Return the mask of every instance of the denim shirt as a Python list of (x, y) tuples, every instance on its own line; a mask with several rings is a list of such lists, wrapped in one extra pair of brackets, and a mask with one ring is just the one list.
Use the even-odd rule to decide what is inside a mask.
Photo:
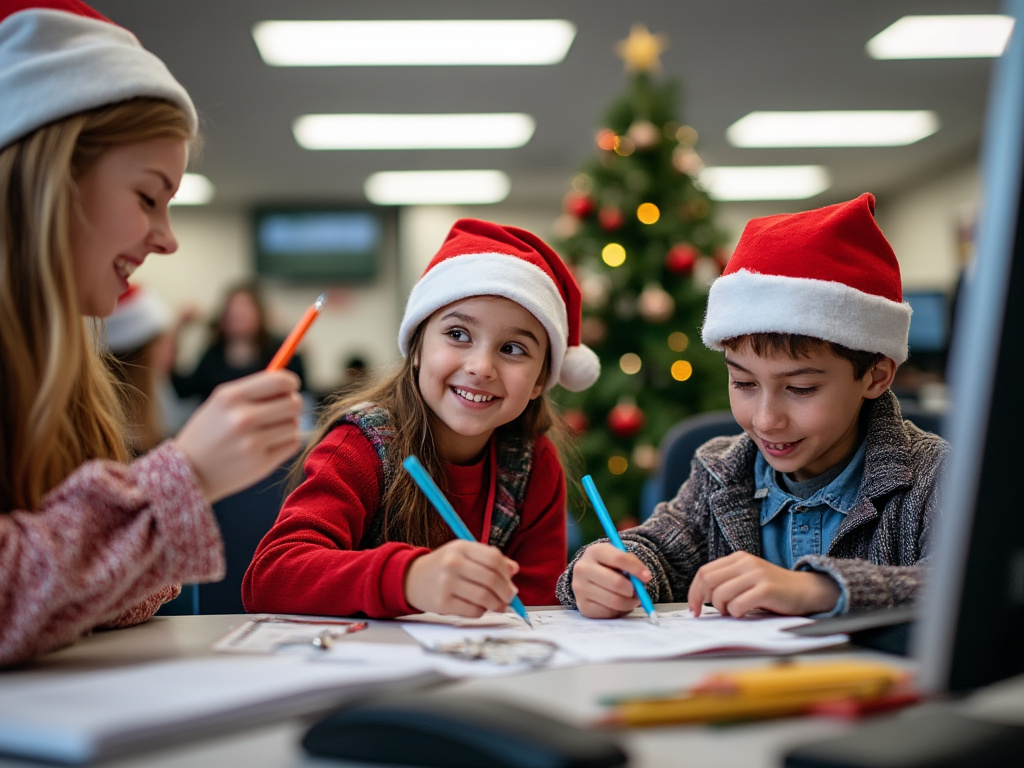
[[(755, 460), (754, 473), (756, 487), (755, 498), (762, 498), (760, 517), (762, 556), (771, 563), (790, 569), (803, 556), (826, 554), (833, 539), (847, 514), (857, 504), (864, 467), (866, 442), (862, 442), (855, 454), (839, 475), (806, 498), (799, 498), (779, 486), (773, 469), (759, 452)], [(845, 594), (836, 606), (828, 615), (839, 614), (845, 612)]]

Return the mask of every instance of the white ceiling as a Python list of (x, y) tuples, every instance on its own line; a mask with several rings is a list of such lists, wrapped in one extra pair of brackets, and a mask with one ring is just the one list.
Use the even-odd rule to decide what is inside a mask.
[[(870, 190), (881, 196), (893, 194), (951, 166), (976, 160), (992, 61), (983, 59), (904, 61), (873, 61), (863, 51), (867, 39), (906, 14), (1000, 12), (1001, 4), (993, 0), (640, 0), (614, 3), (603, 0), (517, 0), (513, 2), (470, 0), (93, 0), (91, 5), (136, 33), (144, 45), (159, 55), (193, 95), (203, 119), (206, 147), (198, 169), (217, 186), (217, 204), (238, 205), (277, 202), (361, 202), (364, 178), (378, 170), (498, 168), (513, 178), (509, 204), (558, 205), (573, 173), (592, 155), (594, 134), (612, 100), (629, 82), (613, 49), (637, 21), (670, 38), (663, 60), (664, 74), (682, 83), (679, 116), (699, 131), (698, 150), (708, 165), (824, 164), (832, 171), (833, 187), (800, 207), (827, 203)], [(565, 18), (577, 25), (577, 36), (564, 63), (548, 67), (487, 67), (273, 68), (262, 64), (251, 35), (252, 24), (263, 19), (328, 19), (380, 19)], [(537, 118), (536, 134), (525, 147), (509, 150), (312, 152), (299, 148), (291, 136), (292, 119), (308, 112), (465, 112), (523, 111)], [(931, 109), (939, 115), (941, 130), (912, 146), (895, 148), (754, 150), (729, 147), (724, 138), (725, 128), (750, 110)]]

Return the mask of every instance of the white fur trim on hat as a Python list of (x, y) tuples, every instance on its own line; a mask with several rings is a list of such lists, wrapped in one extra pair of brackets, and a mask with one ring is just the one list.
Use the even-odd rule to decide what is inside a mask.
[(0, 26), (0, 149), (49, 123), (91, 109), (137, 97), (151, 97), (165, 99), (182, 107), (189, 117), (194, 132), (197, 125), (196, 112), (190, 97), (159, 58), (144, 49), (130, 32), (112, 23), (67, 12), (41, 8), (33, 8), (10, 14)]
[(907, 302), (898, 303), (877, 295), (869, 294), (838, 282), (755, 273), (748, 270), (741, 270), (717, 279), (710, 288), (702, 336), (705, 346), (721, 351), (724, 340), (754, 333), (783, 333), (804, 335), (836, 343), (854, 350), (880, 353), (900, 364), (907, 359), (911, 307)]
[(562, 373), (569, 373), (570, 378), (584, 376), (586, 371), (563, 371), (566, 355), (568, 324), (565, 303), (557, 287), (546, 272), (523, 259), (512, 257), (505, 253), (478, 253), (452, 257), (440, 262), (426, 272), (410, 292), (398, 337), (399, 347), (403, 357), (408, 354), (411, 338), (417, 327), (439, 309), (451, 303), (474, 296), (491, 295), (507, 298), (521, 305), (537, 318), (547, 332), (550, 346), (551, 370), (545, 389), (561, 382)]
[(108, 349), (115, 354), (125, 353), (138, 349), (170, 328), (173, 321), (171, 309), (155, 294), (142, 288), (137, 288), (119, 301), (113, 313), (106, 318), (104, 322)]

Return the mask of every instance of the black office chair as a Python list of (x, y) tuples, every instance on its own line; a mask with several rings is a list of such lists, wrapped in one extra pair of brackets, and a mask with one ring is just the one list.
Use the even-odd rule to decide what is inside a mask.
[(740, 434), (742, 430), (728, 409), (696, 415), (677, 422), (664, 436), (660, 445), (661, 464), (658, 472), (647, 484), (642, 502), (641, 520), (648, 518), (657, 503), (673, 498), (688, 477), (693, 456), (698, 447), (713, 437)]
[(241, 598), (241, 585), (245, 572), (260, 541), (275, 521), (284, 499), (286, 486), (285, 480), (292, 462), (288, 462), (254, 485), (215, 503), (213, 509), (221, 530), (225, 548), (226, 574), (220, 582), (183, 585), (182, 594), (159, 609), (158, 615), (245, 613)]

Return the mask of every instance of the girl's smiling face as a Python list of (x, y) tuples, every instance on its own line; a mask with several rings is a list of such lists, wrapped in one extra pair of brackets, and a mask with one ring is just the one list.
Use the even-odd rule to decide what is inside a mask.
[(127, 290), (129, 277), (143, 262), (149, 253), (173, 253), (178, 245), (171, 229), (168, 206), (180, 183), (186, 167), (188, 145), (181, 139), (158, 139), (111, 148), (106, 152), (76, 180), (80, 203), (80, 213), (72, 215), (70, 233), (81, 312), (85, 315), (102, 317), (112, 313), (119, 296)]
[(845, 460), (855, 452), (860, 440), (858, 419), (864, 400), (877, 398), (888, 388), (895, 370), (894, 361), (884, 358), (860, 379), (854, 378), (852, 363), (824, 347), (796, 359), (785, 353), (755, 354), (747, 342), (725, 352), (730, 378), (730, 405), (737, 422), (755, 442), (768, 463), (776, 470), (791, 475), (795, 481), (804, 481), (822, 474)]
[(454, 463), (470, 463), (478, 457), (495, 429), (514, 420), (543, 391), (548, 351), (548, 338), (543, 326), (529, 311), (511, 300), (494, 296), (477, 296), (451, 303), (438, 310), (425, 322), (420, 350), (415, 361), (420, 391), (432, 414), (432, 427), (440, 457)]

